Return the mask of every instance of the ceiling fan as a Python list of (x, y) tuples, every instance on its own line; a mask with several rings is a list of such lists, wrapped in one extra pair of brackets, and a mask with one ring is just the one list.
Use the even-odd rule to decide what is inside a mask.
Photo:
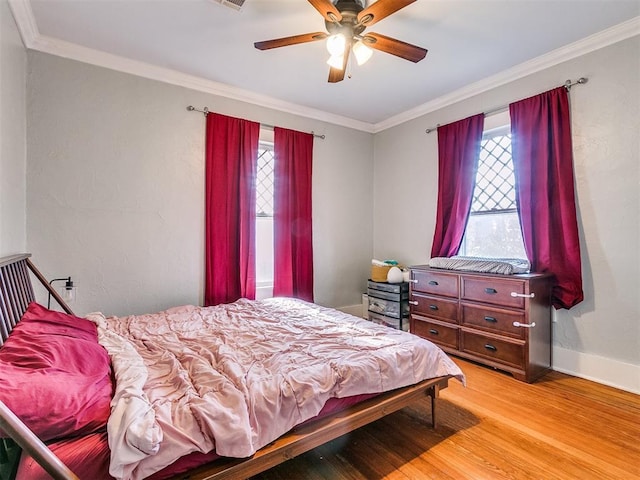
[(253, 43), (256, 49), (263, 50), (327, 39), (327, 47), (331, 55), (328, 62), (330, 69), (328, 81), (332, 83), (343, 81), (351, 50), (359, 64), (364, 63), (372, 54), (371, 49), (382, 51), (416, 63), (426, 56), (427, 50), (422, 48), (381, 34), (371, 33), (364, 33), (365, 29), (417, 0), (378, 0), (365, 8), (359, 0), (337, 0), (334, 5), (331, 0), (308, 0), (317, 11), (325, 18), (327, 32), (315, 32)]

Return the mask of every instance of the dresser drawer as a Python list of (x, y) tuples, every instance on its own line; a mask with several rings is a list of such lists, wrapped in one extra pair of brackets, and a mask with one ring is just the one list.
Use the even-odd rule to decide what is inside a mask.
[(387, 316), (381, 315), (372, 312), (368, 312), (368, 319), (374, 323), (384, 325), (396, 329), (407, 331), (409, 330), (409, 317), (401, 318), (392, 318)]
[(458, 297), (459, 290), (458, 283), (458, 276), (455, 275), (423, 270), (412, 270), (412, 290), (430, 294), (439, 295), (456, 298)]
[(505, 340), (500, 340), (489, 336), (485, 336), (481, 334), (468, 332), (469, 331), (461, 331), (460, 350), (473, 355), (498, 362), (502, 364), (515, 367), (523, 370), (525, 366), (525, 345), (521, 343), (510, 342)]
[[(514, 279), (510, 280), (498, 278), (488, 277), (481, 278), (470, 276), (461, 276), (461, 299), (510, 307), (515, 308), (524, 308), (525, 300), (521, 295), (525, 295), (526, 282), (521, 280)], [(512, 293), (515, 294), (521, 296), (513, 296)]]
[(413, 327), (412, 333), (438, 344), (458, 350), (458, 328), (454, 327), (450, 327), (423, 320), (413, 317), (412, 321)]
[(400, 318), (409, 314), (409, 306), (407, 301), (397, 302), (381, 299), (370, 296), (368, 296), (368, 311), (396, 318)]
[(453, 323), (458, 323), (458, 303), (456, 300), (429, 296), (416, 293), (413, 293), (411, 297), (411, 312), (428, 317), (435, 317), (441, 320)]
[(400, 293), (392, 293), (385, 291), (371, 288), (367, 288), (367, 295), (387, 300), (398, 302), (402, 300), (408, 300), (409, 296), (409, 292), (408, 291)]
[(510, 336), (516, 338), (524, 338), (524, 329), (513, 325), (514, 322), (525, 323), (525, 316), (524, 312), (493, 309), (489, 307), (483, 307), (475, 305), (471, 305), (461, 304), (461, 324), (467, 326), (473, 327), (503, 335)]
[(368, 280), (368, 288), (396, 294), (404, 293), (409, 291), (409, 283), (405, 282), (393, 284), (385, 282), (376, 282), (372, 280)]

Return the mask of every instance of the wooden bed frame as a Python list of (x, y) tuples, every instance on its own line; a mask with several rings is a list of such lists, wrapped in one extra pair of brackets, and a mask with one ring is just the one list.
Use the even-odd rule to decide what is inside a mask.
[[(436, 402), (440, 390), (448, 386), (449, 375), (423, 381), (417, 384), (382, 394), (342, 411), (292, 430), (246, 459), (222, 459), (177, 476), (181, 479), (204, 480), (243, 479), (257, 474), (327, 442), (396, 411), (426, 396), (431, 398), (432, 424), (436, 427)], [(54, 298), (66, 313), (74, 314), (30, 260), (30, 254), (22, 254), (0, 258), (0, 348), (35, 296), (29, 271), (36, 277)], [(53, 478), (63, 480), (76, 480), (76, 476), (0, 401), (0, 426), (22, 449), (30, 454)]]

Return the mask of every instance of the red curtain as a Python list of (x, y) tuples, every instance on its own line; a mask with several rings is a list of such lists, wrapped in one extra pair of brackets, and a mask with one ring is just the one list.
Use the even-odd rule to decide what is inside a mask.
[(526, 253), (535, 272), (552, 272), (556, 275), (551, 299), (556, 308), (570, 308), (583, 300), (580, 248), (579, 242), (574, 189), (574, 179), (568, 93), (563, 86), (510, 105), (512, 144), (518, 206)]
[(242, 297), (255, 299), (255, 186), (260, 124), (258, 123), (213, 113), (208, 113), (206, 125), (206, 156), (205, 221), (206, 237), (205, 302), (206, 306), (232, 302)]
[(431, 257), (448, 257), (457, 254), (464, 235), (470, 209), (475, 182), (475, 177), (482, 139), (484, 122), (484, 114), (480, 114), (446, 125), (438, 127), (438, 197), (436, 223), (431, 253)]
[(312, 165), (313, 135), (276, 127), (274, 133), (275, 168), (274, 191), (274, 296), (290, 296), (313, 302), (313, 259), (312, 236)]

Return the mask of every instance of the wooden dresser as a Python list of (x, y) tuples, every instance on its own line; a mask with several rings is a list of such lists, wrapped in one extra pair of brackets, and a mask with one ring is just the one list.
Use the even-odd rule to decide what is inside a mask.
[(431, 268), (427, 266), (415, 266), (411, 268), (410, 307), (410, 331), (437, 344), (448, 353), (476, 361), (489, 366), (509, 372), (518, 380), (533, 382), (551, 369), (551, 325), (550, 286), (551, 274), (528, 274), (502, 275), (464, 272)]

